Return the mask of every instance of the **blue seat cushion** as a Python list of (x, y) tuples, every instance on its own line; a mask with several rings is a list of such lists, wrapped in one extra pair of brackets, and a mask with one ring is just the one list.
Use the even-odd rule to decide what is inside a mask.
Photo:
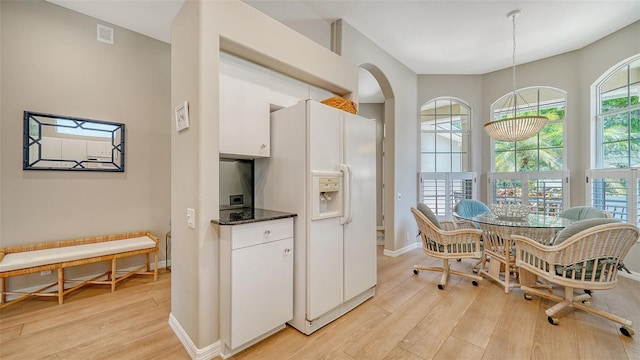
[(462, 216), (467, 217), (471, 217), (479, 215), (491, 211), (483, 202), (476, 200), (469, 199), (465, 199), (458, 202), (454, 207), (454, 212)]
[[(470, 199), (463, 199), (457, 203), (454, 207), (453, 211), (459, 215), (465, 217), (472, 217), (480, 215), (486, 213), (490, 211), (489, 207), (481, 201)], [(478, 229), (480, 228), (479, 224), (474, 222), (475, 227)]]

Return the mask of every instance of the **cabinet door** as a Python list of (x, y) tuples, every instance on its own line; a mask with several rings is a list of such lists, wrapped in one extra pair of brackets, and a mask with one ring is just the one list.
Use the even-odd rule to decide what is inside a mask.
[(265, 81), (259, 75), (238, 73), (238, 71), (224, 71), (234, 73), (230, 74), (221, 72), (220, 77), (220, 153), (226, 155), (236, 155), (242, 158), (268, 157), (270, 152), (270, 105), (269, 101), (270, 90)]
[[(61, 163), (58, 161), (49, 161), (45, 159), (50, 159), (57, 160), (61, 159), (61, 139), (52, 137), (42, 137), (41, 142), (41, 163), (46, 166), (57, 167), (61, 167)], [(33, 156), (30, 160), (30, 162), (34, 162), (37, 158), (38, 151), (30, 151), (30, 155), (33, 154)]]
[(232, 251), (232, 277), (231, 318), (233, 319), (231, 327), (231, 347), (235, 348), (293, 319), (293, 239), (289, 238), (258, 245), (243, 248)]
[(112, 147), (110, 143), (102, 141), (86, 141), (86, 151), (88, 157), (97, 158), (107, 158), (105, 157), (111, 158), (111, 149)]

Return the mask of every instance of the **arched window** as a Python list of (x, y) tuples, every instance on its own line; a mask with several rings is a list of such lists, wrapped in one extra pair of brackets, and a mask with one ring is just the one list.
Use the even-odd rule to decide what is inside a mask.
[[(566, 92), (561, 90), (548, 87), (533, 87), (519, 90), (518, 94), (524, 98), (525, 103), (519, 103), (516, 112), (516, 116), (531, 115), (544, 115), (550, 120), (547, 124), (536, 136), (516, 142), (493, 141), (492, 173), (488, 174), (490, 184), (488, 197), (490, 202), (528, 204), (537, 208), (537, 212), (549, 215), (555, 215), (561, 212), (568, 204), (569, 189), (568, 172), (565, 168), (565, 140), (564, 132), (566, 101)], [(491, 107), (492, 120), (496, 120), (513, 115), (513, 108), (504, 108), (505, 99), (511, 94), (507, 94), (493, 103)]]
[(461, 100), (450, 97), (441, 97), (429, 101), (422, 106), (421, 110), (420, 133), (420, 177), (421, 188), (419, 201), (425, 203), (440, 217), (450, 218), (453, 205), (462, 198), (477, 198), (477, 182), (475, 173), (470, 172), (470, 126), (471, 110), (469, 106)]
[(595, 120), (595, 168), (587, 170), (588, 187), (588, 202), (594, 206), (608, 211), (616, 218), (623, 221), (640, 225), (640, 86), (640, 53), (614, 66), (602, 75), (592, 87), (592, 109)]
[(461, 172), (469, 170), (470, 106), (459, 100), (448, 96), (429, 101), (422, 106), (420, 127), (421, 133), (421, 172)]
[(602, 80), (596, 86), (596, 137), (597, 141), (596, 148), (596, 168), (621, 168), (640, 167), (640, 55), (639, 55), (607, 72)]
[[(527, 104), (519, 104), (517, 111), (517, 116), (528, 115), (542, 115), (549, 118), (549, 122), (537, 135), (525, 140), (514, 142), (495, 141), (493, 147), (494, 151), (493, 168), (495, 172), (544, 171), (558, 171), (564, 169), (564, 126), (566, 103), (566, 91), (545, 87), (536, 87), (517, 91), (526, 100)], [(510, 94), (508, 94), (493, 103), (491, 108), (493, 121), (513, 114), (513, 108), (501, 108), (500, 106)]]

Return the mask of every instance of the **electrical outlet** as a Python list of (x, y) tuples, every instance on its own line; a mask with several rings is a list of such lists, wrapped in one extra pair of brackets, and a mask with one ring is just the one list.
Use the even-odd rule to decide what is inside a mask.
[(45, 270), (40, 272), (41, 276), (51, 275), (49, 274), (51, 274), (51, 270)]
[(406, 234), (406, 241), (409, 242), (410, 240), (410, 234), (408, 231)]
[(230, 195), (230, 205), (243, 205), (244, 201), (243, 200), (243, 195), (241, 194), (239, 195)]
[(187, 208), (187, 226), (192, 229), (195, 229), (195, 210), (191, 208)]

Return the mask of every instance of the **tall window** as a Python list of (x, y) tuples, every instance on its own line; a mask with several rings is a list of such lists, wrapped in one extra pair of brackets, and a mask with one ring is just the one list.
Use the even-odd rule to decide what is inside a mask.
[(469, 167), (469, 127), (470, 110), (469, 106), (459, 100), (449, 97), (445, 98), (438, 98), (428, 102), (421, 108), (421, 172), (460, 172), (467, 171)]
[(596, 87), (597, 100), (596, 107), (596, 129), (597, 139), (596, 168), (621, 168), (640, 167), (640, 56), (636, 56), (629, 61), (611, 70)]
[[(564, 124), (566, 104), (566, 93), (560, 90), (544, 87), (537, 87), (522, 90), (517, 92), (525, 99), (527, 103), (518, 105), (517, 116), (530, 115), (542, 115), (549, 118), (549, 122), (537, 135), (525, 140), (514, 142), (495, 141), (494, 146), (494, 162), (493, 166), (495, 172), (542, 171), (556, 171), (564, 169)], [(507, 94), (492, 105), (493, 121), (513, 115), (513, 108), (504, 108), (500, 106), (510, 94)]]
[(56, 132), (62, 134), (83, 136), (92, 137), (111, 138), (115, 128), (117, 127), (111, 124), (105, 124), (94, 122), (90, 122), (66, 119), (56, 119)]
[(636, 55), (626, 61), (611, 68), (594, 84), (593, 91), (595, 104), (591, 107), (595, 112), (596, 139), (595, 150), (595, 169), (587, 170), (588, 192), (588, 199), (593, 206), (607, 210), (617, 218), (640, 226), (640, 60), (640, 55)]
[[(547, 125), (536, 135), (528, 139), (515, 142), (494, 141), (493, 146), (493, 172), (489, 174), (489, 202), (524, 203), (537, 207), (538, 212), (550, 215), (558, 214), (569, 203), (563, 194), (568, 194), (568, 173), (565, 169), (564, 161), (564, 127), (566, 103), (566, 92), (548, 87), (536, 87), (517, 91), (526, 101), (517, 105), (516, 116), (533, 115), (543, 115), (549, 119)], [(493, 103), (491, 107), (493, 121), (513, 115), (513, 108), (503, 106), (508, 94)]]
[(453, 206), (456, 202), (464, 198), (476, 198), (476, 174), (468, 172), (470, 165), (469, 143), (470, 135), (470, 107), (460, 100), (449, 97), (440, 97), (425, 103), (421, 109), (420, 136), (421, 140), (420, 151), (421, 168), (420, 179), (421, 188), (419, 201), (424, 202), (440, 217), (450, 217)]

